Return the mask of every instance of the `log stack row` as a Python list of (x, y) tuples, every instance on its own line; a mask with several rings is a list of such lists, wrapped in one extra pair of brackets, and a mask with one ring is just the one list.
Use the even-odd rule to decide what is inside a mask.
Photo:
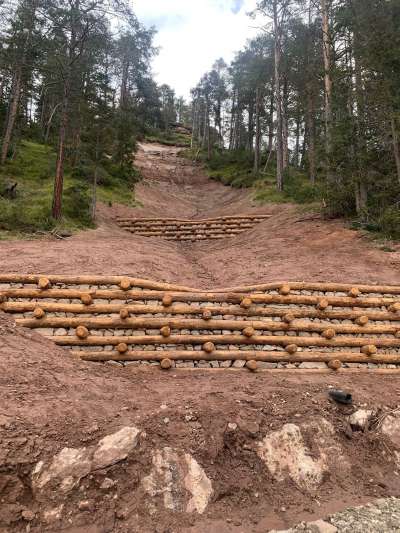
[(270, 215), (248, 215), (238, 216), (226, 216), (217, 218), (198, 220), (166, 219), (156, 218), (117, 218), (117, 225), (133, 234), (149, 237), (161, 237), (167, 240), (188, 241), (211, 240), (232, 237), (251, 229), (258, 223), (270, 218)]
[(396, 369), (400, 363), (400, 287), (309, 283), (276, 283), (205, 292), (186, 287), (125, 277), (85, 277), (0, 275), (0, 310), (14, 315), (18, 325), (33, 329), (51, 339), (58, 345), (68, 348), (74, 356), (83, 360), (100, 362), (113, 361), (130, 365), (151, 364), (172, 367), (208, 367), (289, 368), (339, 369), (356, 367)]

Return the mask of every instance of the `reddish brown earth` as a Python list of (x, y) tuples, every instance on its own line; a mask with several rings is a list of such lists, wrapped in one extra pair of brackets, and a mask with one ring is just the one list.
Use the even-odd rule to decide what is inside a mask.
[[(82, 232), (69, 239), (62, 241), (51, 239), (0, 241), (0, 272), (63, 274), (125, 274), (209, 289), (219, 287), (277, 281), (315, 281), (357, 283), (384, 283), (397, 284), (400, 280), (400, 251), (397, 245), (394, 252), (384, 252), (357, 232), (346, 228), (341, 221), (327, 221), (299, 212), (299, 208), (286, 204), (268, 204), (260, 207), (253, 202), (251, 191), (231, 189), (208, 179), (199, 167), (176, 156), (177, 150), (156, 145), (143, 145), (139, 153), (137, 163), (142, 169), (145, 180), (137, 186), (136, 196), (143, 207), (134, 209), (121, 205), (99, 207), (99, 229)], [(201, 218), (244, 213), (273, 214), (272, 218), (258, 225), (253, 229), (233, 238), (195, 243), (178, 243), (131, 235), (118, 228), (112, 220), (118, 215)]]
[[(8, 317), (0, 315), (0, 532), (137, 533), (264, 533), (323, 516), (347, 506), (390, 495), (400, 496), (399, 464), (394, 461), (400, 446), (381, 434), (378, 416), (368, 432), (351, 431), (346, 417), (359, 407), (392, 412), (399, 406), (400, 382), (398, 374), (362, 373), (337, 374), (228, 371), (172, 371), (167, 374), (151, 367), (141, 369), (72, 361), (65, 351), (31, 331), (16, 327)], [(232, 190), (206, 180), (198, 167), (185, 166), (193, 178), (179, 172), (174, 178), (153, 156), (140, 153), (139, 165), (154, 165), (143, 172), (147, 178), (138, 188), (138, 195), (145, 208), (134, 210), (121, 206), (99, 208), (100, 227), (65, 240), (4, 241), (0, 243), (1, 271), (27, 273), (127, 274), (207, 288), (283, 279), (398, 283), (399, 252), (384, 253), (339, 223), (308, 219), (289, 205), (253, 207), (249, 192)], [(178, 244), (129, 235), (116, 227), (111, 218), (118, 214), (201, 217), (247, 212), (270, 213), (276, 216), (244, 235), (212, 243)], [(304, 425), (303, 438), (313, 461), (318, 461), (322, 452), (317, 446), (317, 427), (322, 417), (334, 428), (324, 450), (329, 466), (317, 491), (300, 489), (289, 476), (277, 481), (257, 454), (258, 444), (265, 436), (287, 424)], [(151, 496), (143, 490), (143, 480), (151, 473), (153, 451), (169, 447), (193, 456), (212, 484), (212, 494), (203, 513), (166, 509), (162, 492)], [(72, 490), (64, 494), (59, 485), (50, 483), (43, 493), (35, 489), (33, 471), (40, 460), (47, 466), (63, 448), (90, 449), (105, 437), (132, 425), (141, 431), (137, 446), (127, 458), (84, 475)], [(339, 406), (328, 399), (328, 387), (343, 388), (353, 393), (355, 406)], [(177, 488), (179, 471), (170, 471), (174, 498), (187, 502), (188, 492)], [(144, 150), (164, 150), (153, 146)], [(48, 512), (60, 509), (57, 516)]]

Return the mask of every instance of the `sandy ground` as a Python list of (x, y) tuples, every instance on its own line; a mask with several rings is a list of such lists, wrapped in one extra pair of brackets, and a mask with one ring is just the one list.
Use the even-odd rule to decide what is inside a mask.
[[(207, 179), (200, 167), (177, 156), (177, 150), (153, 145), (142, 145), (137, 158), (137, 164), (142, 170), (145, 179), (137, 188), (136, 195), (142, 207), (133, 209), (120, 205), (98, 207), (99, 229), (83, 232), (63, 242), (51, 239), (6, 241), (0, 241), (0, 271), (17, 273), (92, 274), (124, 274), (208, 289), (273, 281), (325, 281), (355, 283), (384, 283), (395, 284), (400, 282), (400, 251), (384, 252), (356, 231), (346, 228), (341, 221), (323, 221), (317, 217), (299, 212), (298, 208), (286, 204), (257, 206), (252, 200), (250, 190), (235, 190)], [(118, 228), (114, 222), (116, 215), (201, 218), (244, 213), (273, 214), (272, 218), (241, 235), (221, 240), (196, 243), (176, 243), (132, 235)]]

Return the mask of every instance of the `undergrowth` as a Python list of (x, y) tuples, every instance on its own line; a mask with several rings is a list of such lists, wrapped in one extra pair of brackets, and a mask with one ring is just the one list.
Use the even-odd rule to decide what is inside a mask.
[[(89, 160), (78, 161), (74, 168), (66, 166), (64, 178), (63, 209), (63, 217), (61, 221), (55, 221), (51, 216), (51, 210), (56, 160), (56, 155), (53, 149), (44, 145), (29, 141), (22, 141), (15, 157), (0, 168), (0, 237), (51, 230), (56, 228), (74, 231), (84, 228), (93, 227), (90, 212), (92, 197), (92, 184), (94, 172), (94, 163)], [(111, 162), (107, 160), (98, 166), (98, 175), (97, 200), (109, 203), (116, 202), (132, 205), (134, 201), (132, 183), (139, 178), (133, 169), (128, 178), (119, 168), (115, 168)], [(17, 182), (14, 198), (7, 194), (6, 188)]]
[(145, 137), (146, 141), (151, 142), (156, 142), (168, 146), (176, 146), (186, 148), (190, 146), (191, 139), (189, 135), (185, 135), (184, 133), (179, 133), (172, 131), (165, 131), (154, 129), (148, 131)]

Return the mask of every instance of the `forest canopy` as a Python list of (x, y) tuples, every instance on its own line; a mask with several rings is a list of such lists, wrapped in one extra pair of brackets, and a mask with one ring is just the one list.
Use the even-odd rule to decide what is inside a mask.
[(332, 216), (356, 216), (368, 225), (386, 225), (392, 234), (400, 235), (400, 150), (399, 146), (400, 114), (400, 3), (396, 0), (258, 0), (255, 14), (263, 21), (258, 36), (250, 41), (228, 65), (220, 58), (193, 90), (193, 145), (206, 149), (211, 160), (215, 151), (244, 152), (252, 155), (254, 176), (258, 176), (266, 163), (274, 168), (277, 190), (284, 191), (294, 172), (299, 170), (307, 174), (311, 186), (321, 185), (324, 203)]

